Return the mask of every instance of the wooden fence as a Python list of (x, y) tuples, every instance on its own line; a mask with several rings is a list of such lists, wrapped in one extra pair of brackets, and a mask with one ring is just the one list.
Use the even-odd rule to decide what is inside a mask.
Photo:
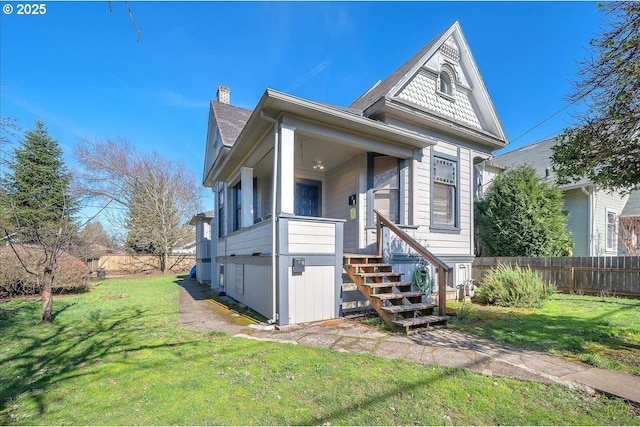
[[(89, 267), (91, 274), (100, 270), (104, 270), (107, 274), (137, 274), (160, 270), (160, 257), (155, 255), (113, 254), (101, 256), (99, 259), (88, 262)], [(167, 270), (173, 272), (185, 272), (190, 270), (195, 264), (195, 255), (189, 255), (181, 254), (179, 255), (169, 255)]]
[(544, 258), (526, 257), (479, 257), (474, 260), (472, 271), (472, 277), (480, 285), (488, 270), (501, 264), (517, 265), (523, 267), (528, 266), (545, 280), (555, 283), (560, 292), (571, 293), (610, 296), (619, 296), (640, 297), (640, 256), (621, 256), (619, 257), (548, 257)]

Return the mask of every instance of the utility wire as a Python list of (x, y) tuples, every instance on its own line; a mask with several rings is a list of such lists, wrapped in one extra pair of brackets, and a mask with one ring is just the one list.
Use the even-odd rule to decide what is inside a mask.
[(581, 97), (571, 102), (555, 112), (543, 120), (526, 131), (514, 139), (509, 142), (513, 143), (537, 128), (554, 117), (574, 104), (584, 97), (584, 96)]

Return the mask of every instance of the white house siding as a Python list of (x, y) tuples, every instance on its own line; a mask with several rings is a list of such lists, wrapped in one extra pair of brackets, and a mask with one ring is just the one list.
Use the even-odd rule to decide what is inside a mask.
[(564, 194), (564, 208), (570, 212), (568, 223), (568, 227), (573, 236), (574, 244), (573, 256), (589, 256), (589, 221), (588, 217), (589, 207), (589, 198), (579, 189), (566, 191)]
[(604, 255), (611, 256), (623, 253), (623, 249), (617, 237), (616, 242), (615, 250), (606, 250), (607, 210), (615, 211), (617, 218), (624, 208), (629, 195), (622, 196), (616, 193), (609, 193), (602, 191), (596, 191), (594, 199), (594, 242), (596, 253), (593, 255)]
[(226, 245), (223, 239), (219, 240), (218, 247), (218, 256), (227, 255), (225, 256), (234, 255), (238, 256), (249, 255), (259, 252), (264, 254), (268, 254), (272, 253), (271, 221), (265, 221), (233, 233), (226, 236)]
[(289, 324), (297, 324), (320, 320), (331, 319), (335, 317), (336, 300), (335, 295), (335, 266), (307, 266), (304, 274), (300, 275), (293, 274), (291, 266), (288, 270), (289, 278)]
[(209, 221), (200, 221), (196, 227), (196, 240), (197, 244), (196, 255), (196, 277), (199, 282), (211, 282), (211, 255), (210, 251), (211, 243), (211, 226)]
[(289, 224), (288, 247), (289, 253), (316, 254), (333, 254), (335, 251), (336, 239), (334, 223), (316, 222), (301, 222), (291, 221)]
[(228, 262), (225, 266), (225, 274), (226, 292), (228, 296), (250, 307), (267, 318), (273, 318), (273, 307), (271, 273), (271, 265), (236, 264)]
[[(344, 252), (355, 252), (358, 247), (359, 204), (355, 206), (348, 206), (348, 200), (349, 196), (359, 193), (359, 155), (340, 165), (327, 172), (324, 185), (323, 192), (327, 195), (325, 204), (324, 215), (329, 218), (346, 219), (344, 226)], [(356, 218), (352, 220), (350, 214), (351, 208), (354, 208), (356, 212)]]

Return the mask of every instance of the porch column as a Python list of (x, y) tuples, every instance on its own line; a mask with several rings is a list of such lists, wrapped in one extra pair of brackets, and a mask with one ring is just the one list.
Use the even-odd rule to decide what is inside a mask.
[(294, 196), (295, 192), (294, 165), (294, 134), (295, 128), (283, 121), (281, 126), (280, 147), (280, 155), (279, 194), (279, 213), (291, 214), (295, 214)]
[(241, 198), (242, 213), (241, 222), (241, 228), (247, 227), (253, 224), (254, 209), (253, 202), (253, 195), (254, 191), (253, 184), (253, 168), (242, 167), (240, 173), (240, 177), (242, 185)]

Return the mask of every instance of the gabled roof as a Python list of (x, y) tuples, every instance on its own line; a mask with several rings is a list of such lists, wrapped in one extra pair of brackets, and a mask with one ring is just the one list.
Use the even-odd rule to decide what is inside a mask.
[(621, 216), (640, 216), (640, 190), (636, 190), (631, 192), (624, 208), (622, 212), (621, 211)]
[(404, 64), (385, 79), (376, 83), (350, 105), (350, 108), (361, 111), (365, 110), (383, 97), (406, 76), (408, 72), (421, 62), (422, 58), (431, 50), (436, 43), (444, 34), (446, 30), (418, 52)]
[[(501, 148), (508, 144), (508, 139), (458, 22), (457, 21), (448, 28), (384, 80), (378, 82), (351, 104), (351, 108), (360, 109), (364, 116), (384, 119), (384, 115), (399, 117), (421, 126), (425, 126), (439, 132), (452, 133), (480, 143), (494, 149)], [(442, 96), (437, 86), (438, 76), (443, 69), (453, 70), (456, 89), (453, 94)]]
[[(546, 178), (551, 182), (556, 182), (557, 177), (553, 170), (552, 166), (551, 157), (553, 153), (552, 148), (557, 143), (556, 138), (552, 138), (539, 141), (512, 151), (493, 157), (492, 162), (509, 168), (527, 165), (534, 169), (539, 177)], [(586, 185), (590, 185), (593, 183), (588, 179), (584, 178), (579, 181), (560, 186), (561, 189), (566, 189), (580, 187)], [(547, 170), (549, 175), (547, 176)]]
[(239, 107), (234, 106), (229, 104), (216, 101), (211, 101), (211, 108), (221, 136), (222, 138), (222, 143), (227, 146), (232, 146), (240, 134), (246, 123), (251, 115), (252, 111)]
[(421, 149), (434, 144), (433, 140), (429, 137), (412, 130), (364, 117), (351, 109), (307, 100), (267, 88), (233, 145), (217, 166), (205, 172), (206, 180), (213, 182), (221, 179), (225, 180), (235, 172), (255, 144), (268, 128), (272, 126), (272, 119), (281, 114), (289, 114), (293, 117), (303, 117), (314, 123), (321, 123), (324, 128), (329, 131), (345, 131), (352, 135), (362, 136), (371, 144), (375, 144), (377, 152), (384, 154), (410, 156), (414, 149)]

